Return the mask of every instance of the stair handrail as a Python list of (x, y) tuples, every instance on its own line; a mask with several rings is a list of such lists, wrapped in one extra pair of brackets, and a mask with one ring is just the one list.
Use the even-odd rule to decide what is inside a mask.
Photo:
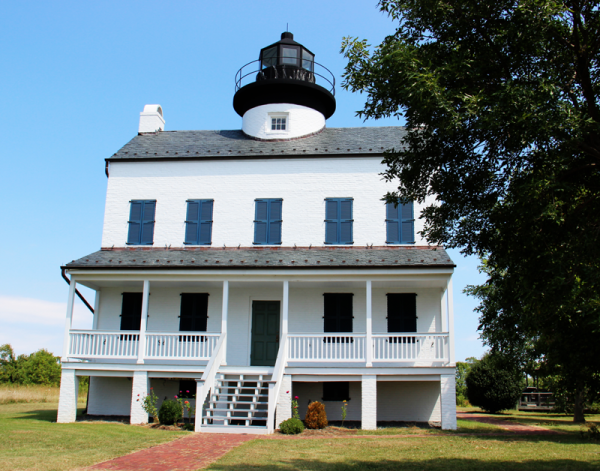
[(288, 335), (284, 334), (281, 341), (277, 359), (274, 368), (270, 383), (269, 383), (268, 406), (267, 425), (267, 429), (269, 433), (273, 432), (275, 425), (275, 412), (282, 384), (284, 373), (288, 358)]
[(195, 426), (195, 431), (199, 433), (202, 423), (203, 411), (203, 406), (208, 395), (214, 387), (216, 376), (225, 354), (226, 338), (227, 333), (223, 332), (220, 337), (212, 355), (201, 378), (197, 383), (196, 405)]

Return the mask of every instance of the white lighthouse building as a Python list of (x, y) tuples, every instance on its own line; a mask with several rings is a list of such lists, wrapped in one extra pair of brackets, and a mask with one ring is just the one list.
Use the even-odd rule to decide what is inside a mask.
[[(63, 266), (70, 279), (58, 422), (75, 421), (78, 376), (90, 376), (89, 415), (129, 416), (132, 424), (150, 420), (137, 399), (152, 390), (163, 400), (187, 390), (196, 403), (195, 430), (202, 432), (269, 433), (291, 414), (291, 397), (297, 396), (302, 419), (310, 401), (324, 402), (329, 421), (341, 420), (341, 402), (347, 400), (347, 420), (359, 422), (364, 430), (395, 422), (429, 422), (450, 430), (456, 428), (452, 279), (454, 265), (442, 246), (431, 246), (419, 237), (421, 205), (386, 205), (381, 198), (395, 186), (381, 179), (383, 151), (400, 145), (405, 132), (402, 127), (356, 128), (327, 128), (326, 121), (336, 110), (334, 78), (309, 49), (294, 41), (291, 33), (283, 33), (280, 41), (262, 49), (258, 60), (239, 70), (233, 108), (242, 118), (242, 129), (214, 131), (168, 131), (161, 105), (146, 105), (140, 116), (138, 135), (105, 161), (108, 180), (102, 242), (100, 249)], [(93, 327), (89, 330), (71, 329), (71, 317), (78, 284), (96, 291)]]

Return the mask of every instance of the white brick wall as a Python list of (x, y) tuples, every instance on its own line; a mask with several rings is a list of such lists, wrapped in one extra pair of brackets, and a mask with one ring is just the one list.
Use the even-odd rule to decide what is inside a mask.
[(148, 413), (143, 408), (143, 399), (149, 392), (149, 386), (148, 373), (143, 371), (135, 371), (134, 374), (132, 384), (130, 421), (131, 424), (142, 424), (148, 422)]
[(373, 430), (377, 429), (378, 408), (377, 394), (378, 384), (376, 375), (362, 375), (361, 396), (362, 407), (361, 412), (361, 428), (367, 430)]
[(78, 386), (79, 384), (78, 378), (75, 374), (75, 370), (64, 370), (63, 368), (61, 375), (60, 393), (57, 420), (58, 423), (68, 423), (75, 422), (77, 413)]
[[(322, 401), (323, 389), (323, 385), (319, 382), (293, 382), (293, 386), (292, 391), (294, 396), (298, 396), (299, 410), (300, 419), (304, 420), (309, 403), (316, 401), (320, 402), (324, 404), (328, 420), (333, 421), (339, 421), (342, 419), (341, 414), (342, 401)], [(349, 389), (350, 401), (347, 402), (347, 415), (346, 420), (351, 421), (361, 421), (361, 381), (349, 382)]]
[(290, 375), (284, 375), (282, 381), (280, 392), (277, 404), (276, 415), (275, 428), (279, 428), (279, 425), (284, 421), (292, 417), (291, 405), (292, 397), (292, 381)]
[[(254, 232), (255, 198), (283, 198), (282, 242), (284, 246), (320, 246), (324, 245), (325, 197), (354, 197), (354, 246), (362, 246), (366, 244), (385, 245), (386, 236), (385, 217), (385, 206), (380, 199), (387, 191), (394, 190), (394, 184), (382, 180), (380, 174), (384, 169), (379, 157), (309, 159), (166, 162), (112, 162), (108, 181), (102, 247), (124, 247), (127, 239), (130, 199), (157, 199), (154, 247), (183, 247), (186, 200), (192, 198), (205, 198), (214, 199), (212, 246), (252, 246)], [(422, 221), (416, 220), (415, 231), (422, 229)], [(419, 216), (422, 206), (415, 207), (415, 215)], [(417, 237), (417, 245), (425, 245), (424, 241)]]
[(425, 422), (440, 422), (440, 406), (439, 381), (399, 381), (395, 382), (385, 381), (379, 381), (377, 385), (377, 421), (386, 421)]
[(93, 415), (122, 416), (129, 416), (131, 411), (132, 378), (122, 377), (99, 377), (91, 376), (90, 383), (88, 409), (88, 414)]
[(457, 430), (456, 406), (455, 375), (441, 375), (440, 387), (441, 393), (441, 415), (442, 429)]

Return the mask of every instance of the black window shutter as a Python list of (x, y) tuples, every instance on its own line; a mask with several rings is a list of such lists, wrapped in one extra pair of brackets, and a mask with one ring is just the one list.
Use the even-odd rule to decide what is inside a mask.
[(127, 244), (134, 244), (136, 245), (140, 243), (140, 239), (142, 226), (142, 210), (143, 202), (132, 201), (130, 204), (130, 214), (128, 224), (129, 224), (128, 233)]
[(122, 294), (122, 302), (121, 325), (120, 330), (140, 330), (142, 305), (143, 293), (126, 293), (128, 292)]
[(403, 205), (400, 210), (400, 215), (402, 220), (401, 233), (401, 243), (415, 243), (414, 228), (414, 207), (413, 202), (411, 202)]
[(187, 204), (185, 237), (184, 244), (198, 244), (198, 233), (200, 213), (200, 209), (201, 203), (198, 201), (188, 201)]
[(353, 297), (352, 293), (324, 293), (324, 332), (353, 332), (353, 306), (352, 301)]
[(207, 325), (208, 293), (182, 293), (181, 296), (180, 321), (180, 331), (192, 331), (205, 332), (207, 329)]
[(268, 220), (268, 200), (256, 200), (255, 205), (255, 227), (254, 244), (267, 244)]
[(388, 332), (417, 332), (416, 293), (389, 293), (387, 296), (388, 312), (387, 310), (388, 324)]
[(399, 210), (400, 208), (393, 203), (387, 203), (386, 208), (386, 243), (400, 243), (400, 231)]
[(326, 228), (325, 233), (325, 242), (329, 244), (334, 244), (339, 242), (338, 235), (339, 230), (338, 229), (340, 221), (339, 219), (338, 200), (328, 199), (326, 200), (325, 217), (325, 224)]
[(152, 201), (145, 201), (143, 207), (142, 230), (140, 245), (149, 245), (153, 244), (153, 239), (155, 219), (155, 212), (156, 202)]

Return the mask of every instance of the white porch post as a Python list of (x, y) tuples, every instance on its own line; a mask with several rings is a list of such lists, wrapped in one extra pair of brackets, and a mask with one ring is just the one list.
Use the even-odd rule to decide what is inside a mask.
[(367, 430), (377, 430), (377, 375), (362, 375), (361, 396), (361, 428)]
[(282, 337), (286, 335), (288, 332), (289, 305), (289, 281), (285, 280), (283, 283), (283, 296), (282, 319)]
[(281, 387), (277, 403), (275, 424), (275, 428), (278, 429), (281, 423), (282, 422), (292, 417), (291, 400), (292, 402), (292, 379), (291, 375), (283, 375)]
[(448, 326), (449, 338), (448, 342), (449, 354), (449, 362), (450, 366), (455, 366), (454, 337), (454, 321), (453, 298), (453, 290), (452, 279), (450, 279), (448, 283), (447, 293), (448, 305)]
[(366, 366), (371, 368), (372, 364), (373, 347), (372, 330), (372, 284), (371, 280), (367, 280), (366, 283), (366, 343), (365, 347), (366, 349)]
[[(228, 313), (229, 281), (223, 281), (223, 290), (222, 313), (222, 318), (221, 333), (227, 333)], [(224, 351), (222, 360), (221, 364), (226, 366), (227, 362), (226, 360), (227, 346), (227, 340), (226, 338), (223, 347)]]
[(456, 406), (455, 389), (455, 375), (440, 375), (441, 422), (442, 429), (447, 430), (456, 430), (457, 428)]
[(75, 422), (77, 413), (78, 389), (78, 378), (74, 369), (62, 369), (61, 378), (59, 402), (58, 408), (57, 423), (70, 423)]
[(96, 290), (94, 306), (94, 312), (92, 328), (93, 330), (97, 330), (98, 328), (99, 314), (100, 298), (100, 294), (101, 292), (99, 288), (98, 290)]
[(66, 317), (65, 328), (64, 342), (63, 349), (63, 353), (61, 361), (64, 362), (68, 360), (69, 349), (70, 339), (70, 332), (72, 325), (72, 318), (73, 314), (74, 300), (76, 289), (76, 281), (71, 277), (68, 297)]
[(143, 408), (143, 400), (149, 391), (149, 380), (147, 371), (133, 371), (131, 407), (130, 412), (130, 424), (142, 424), (148, 422), (148, 413)]
[(441, 332), (447, 332), (447, 287), (444, 289), (442, 289), (441, 300)]
[(149, 280), (143, 280), (143, 291), (142, 308), (140, 328), (139, 336), (138, 349), (139, 347), (137, 363), (139, 364), (143, 364), (146, 351), (146, 333), (148, 313), (149, 293)]

